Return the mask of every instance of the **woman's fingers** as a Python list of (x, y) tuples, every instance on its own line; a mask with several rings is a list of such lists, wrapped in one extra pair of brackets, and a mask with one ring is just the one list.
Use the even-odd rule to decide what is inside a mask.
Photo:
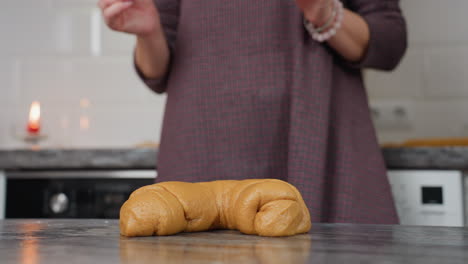
[(98, 7), (102, 9), (103, 10), (113, 3), (117, 2), (118, 1), (122, 1), (120, 0), (99, 0), (98, 3)]
[(133, 5), (133, 2), (127, 1), (123, 2), (117, 2), (112, 4), (103, 10), (103, 14), (104, 18), (109, 25), (115, 17), (122, 12), (128, 8), (132, 5)]
[(103, 10), (110, 6), (111, 5), (118, 2), (123, 2), (121, 3), (128, 2), (134, 2), (134, 0), (99, 0), (98, 3), (98, 7), (102, 9)]

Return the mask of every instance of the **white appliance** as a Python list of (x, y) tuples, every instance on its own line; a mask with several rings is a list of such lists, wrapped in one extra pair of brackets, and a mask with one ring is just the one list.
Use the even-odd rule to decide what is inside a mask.
[(461, 171), (451, 170), (389, 170), (388, 175), (401, 224), (406, 225), (445, 226), (456, 226), (460, 227), (465, 225), (464, 189), (465, 189), (464, 175)]

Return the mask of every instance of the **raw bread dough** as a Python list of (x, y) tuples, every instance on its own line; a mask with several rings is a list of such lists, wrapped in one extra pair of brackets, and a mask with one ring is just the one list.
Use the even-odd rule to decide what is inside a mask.
[(164, 182), (143, 187), (133, 192), (123, 205), (120, 212), (120, 233), (125, 236), (137, 236), (170, 235), (182, 232), (189, 232), (204, 231), (212, 229), (235, 229), (246, 234), (254, 234), (262, 236), (288, 236), (308, 232), (311, 226), (310, 215), (299, 191), (292, 185), (283, 181), (274, 179), (253, 179), (240, 181), (228, 180), (195, 183), (179, 182)]

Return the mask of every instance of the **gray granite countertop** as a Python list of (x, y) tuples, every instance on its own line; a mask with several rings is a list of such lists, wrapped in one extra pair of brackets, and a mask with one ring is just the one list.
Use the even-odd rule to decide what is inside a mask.
[(157, 152), (156, 148), (126, 148), (121, 149), (55, 149), (33, 150), (0, 150), (0, 169), (9, 170), (19, 170), (40, 169), (44, 170), (51, 169), (55, 170), (66, 169), (154, 169), (156, 164)]
[(388, 168), (393, 169), (443, 169), (466, 170), (468, 169), (468, 147), (400, 147), (396, 148), (384, 148), (383, 151), (384, 157)]
[(468, 263), (468, 230), (460, 228), (359, 225), (315, 224), (310, 233), (284, 238), (273, 238), (244, 235), (235, 231), (218, 231), (194, 233), (184, 233), (172, 236), (160, 237), (127, 238), (119, 236), (118, 220), (2, 220), (0, 224), (0, 259), (2, 264), (19, 263), (153, 263), (238, 263), (246, 264), (255, 263), (314, 263), (343, 264), (362, 263), (389, 264), (393, 263), (434, 264)]
[[(0, 150), (0, 170), (8, 170), (51, 169), (55, 170), (60, 169), (154, 169), (156, 164), (157, 148), (129, 148), (127, 149), (49, 149), (35, 151), (27, 150)], [(468, 170), (468, 147), (399, 147), (397, 148), (386, 148), (382, 149), (388, 169), (445, 169)]]

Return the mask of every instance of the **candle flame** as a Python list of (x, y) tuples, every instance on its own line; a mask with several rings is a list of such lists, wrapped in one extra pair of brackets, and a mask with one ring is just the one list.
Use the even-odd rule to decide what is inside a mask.
[(30, 109), (29, 117), (29, 121), (34, 123), (38, 123), (40, 120), (40, 103), (37, 101), (33, 101), (35, 102), (32, 102)]

